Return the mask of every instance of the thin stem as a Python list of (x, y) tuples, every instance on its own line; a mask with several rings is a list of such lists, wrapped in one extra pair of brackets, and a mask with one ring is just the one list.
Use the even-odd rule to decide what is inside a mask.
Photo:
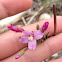
[(54, 20), (54, 35), (56, 35), (56, 9), (55, 4), (53, 4), (53, 8)]
[(24, 51), (28, 50), (28, 48), (27, 46), (24, 50)]

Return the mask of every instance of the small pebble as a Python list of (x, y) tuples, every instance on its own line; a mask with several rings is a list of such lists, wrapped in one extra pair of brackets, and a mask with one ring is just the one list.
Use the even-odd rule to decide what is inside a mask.
[(50, 19), (51, 17), (48, 13), (44, 13), (40, 15), (39, 20), (41, 20)]

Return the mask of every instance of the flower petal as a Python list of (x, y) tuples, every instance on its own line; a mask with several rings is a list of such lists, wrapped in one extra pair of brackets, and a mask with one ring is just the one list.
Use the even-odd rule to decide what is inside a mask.
[(38, 40), (42, 38), (44, 34), (44, 33), (41, 32), (41, 30), (37, 30), (33, 32), (34, 36), (35, 39)]
[(35, 39), (33, 41), (29, 41), (28, 44), (28, 48), (31, 49), (35, 50), (36, 46), (37, 43)]
[(30, 35), (33, 33), (29, 31), (23, 31), (24, 34), (29, 36)]
[(23, 43), (28, 43), (28, 37), (29, 36), (25, 35), (23, 36), (18, 40)]

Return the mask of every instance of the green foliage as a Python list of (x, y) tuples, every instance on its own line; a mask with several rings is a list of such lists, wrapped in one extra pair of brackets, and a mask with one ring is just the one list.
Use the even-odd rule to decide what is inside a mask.
[(37, 44), (41, 43), (41, 39), (37, 41)]
[(25, 52), (26, 51), (21, 51), (20, 56), (22, 56)]
[(48, 32), (45, 37), (47, 40), (49, 33), (49, 32)]
[(37, 41), (37, 44), (39, 44), (43, 42), (44, 40), (43, 36), (42, 38)]
[(46, 35), (37, 41), (37, 44), (41, 43), (47, 39), (49, 34), (49, 31)]
[(48, 3), (49, 3), (50, 0), (45, 0), (47, 4)]
[(41, 29), (40, 28), (38, 24), (37, 25), (37, 30)]

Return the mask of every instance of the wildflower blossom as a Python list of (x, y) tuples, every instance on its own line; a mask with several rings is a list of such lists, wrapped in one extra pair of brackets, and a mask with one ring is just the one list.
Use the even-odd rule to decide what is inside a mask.
[(27, 31), (23, 31), (24, 34), (26, 34), (22, 36), (19, 41), (23, 43), (28, 43), (28, 47), (29, 49), (33, 49), (34, 50), (35, 49), (37, 44), (37, 40), (41, 39), (43, 36), (45, 34), (40, 31), (42, 30), (37, 30), (33, 32)]
[[(33, 32), (27, 31), (26, 32), (23, 28), (19, 27), (13, 27), (13, 24), (10, 25), (12, 26), (8, 26), (9, 29), (13, 31), (20, 32), (22, 32), (26, 35), (24, 35), (18, 40), (23, 43), (28, 43), (28, 47), (29, 49), (33, 49), (34, 50), (35, 49), (37, 44), (37, 40), (41, 39), (44, 35), (44, 33), (43, 33), (48, 27), (49, 22), (45, 22), (42, 28)], [(42, 29), (42, 30), (41, 31), (41, 29)], [(18, 56), (17, 55), (17, 57), (18, 57)]]

